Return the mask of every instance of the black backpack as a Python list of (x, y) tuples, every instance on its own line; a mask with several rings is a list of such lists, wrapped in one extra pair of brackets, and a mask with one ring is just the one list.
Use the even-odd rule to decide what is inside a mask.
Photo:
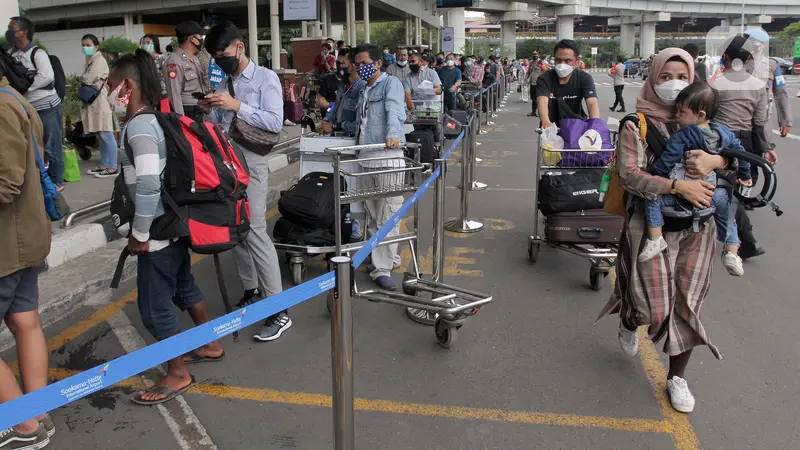
[[(54, 82), (52, 86), (47, 86), (55, 89), (60, 99), (63, 100), (66, 92), (66, 78), (64, 70), (59, 58), (56, 56), (48, 54), (48, 57), (52, 67), (54, 75)], [(31, 60), (35, 68), (36, 66), (34, 57), (36, 53), (40, 48), (35, 46), (31, 54)]]
[[(311, 230), (318, 229), (329, 229), (335, 223), (335, 213), (334, 174), (324, 172), (311, 172), (303, 177), (293, 186), (281, 195), (278, 204), (278, 209), (282, 216), (291, 222), (303, 228)], [(346, 183), (343, 176), (338, 176), (342, 192), (346, 189)]]
[(8, 53), (6, 49), (0, 46), (0, 67), (12, 87), (21, 94), (25, 94), (33, 83), (37, 71), (27, 69), (22, 63)]

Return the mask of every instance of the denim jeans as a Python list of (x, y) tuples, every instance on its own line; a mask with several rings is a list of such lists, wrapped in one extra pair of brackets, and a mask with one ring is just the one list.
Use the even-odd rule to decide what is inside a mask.
[[(731, 200), (725, 188), (716, 188), (712, 200), (712, 205), (716, 208), (714, 215), (717, 228), (718, 240), (729, 245), (739, 245), (740, 242), (737, 233), (737, 228), (735, 217), (731, 215)], [(645, 214), (648, 228), (658, 228), (664, 226), (664, 217), (661, 208), (676, 205), (676, 198), (672, 195), (662, 195), (653, 201), (646, 201), (646, 205)]]
[(180, 325), (174, 307), (178, 307), (182, 311), (186, 311), (203, 300), (203, 294), (197, 286), (191, 271), (191, 261), (188, 248), (184, 241), (175, 241), (164, 249), (138, 256), (137, 265), (137, 280), (138, 296), (137, 301), (143, 324), (150, 333), (158, 340), (166, 339), (180, 331)]
[(113, 132), (109, 131), (104, 131), (96, 133), (99, 144), (101, 156), (100, 163), (100, 168), (108, 169), (112, 171), (116, 171), (118, 167), (118, 148), (116, 139)]
[(44, 150), (46, 158), (49, 163), (49, 168), (48, 172), (53, 182), (60, 185), (64, 183), (63, 178), (64, 166), (63, 145), (63, 134), (62, 105), (60, 104), (54, 107), (44, 109), (38, 111), (43, 127)]

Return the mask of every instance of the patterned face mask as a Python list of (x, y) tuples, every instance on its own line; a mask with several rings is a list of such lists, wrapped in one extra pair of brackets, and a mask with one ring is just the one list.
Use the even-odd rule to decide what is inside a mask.
[(377, 68), (376, 68), (374, 63), (372, 64), (366, 65), (359, 67), (358, 72), (359, 76), (362, 80), (367, 81), (377, 72)]

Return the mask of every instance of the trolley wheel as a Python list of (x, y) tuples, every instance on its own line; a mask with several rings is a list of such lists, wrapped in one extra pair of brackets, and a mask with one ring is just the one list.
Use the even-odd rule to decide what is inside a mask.
[(456, 330), (460, 327), (449, 324), (441, 318), (437, 318), (435, 325), (435, 332), (438, 344), (444, 348), (449, 348), (457, 341), (458, 331)]
[(300, 285), (303, 281), (303, 277), (305, 270), (304, 263), (291, 263), (292, 280), (295, 285)]
[(540, 250), (540, 244), (536, 243), (532, 240), (529, 240), (528, 251), (529, 262), (533, 264), (537, 262)]
[(600, 291), (600, 276), (602, 272), (591, 267), (589, 275), (590, 286), (592, 290), (596, 291)]
[(77, 146), (78, 153), (80, 157), (83, 161), (89, 161), (91, 158), (92, 154), (91, 149), (85, 146)]

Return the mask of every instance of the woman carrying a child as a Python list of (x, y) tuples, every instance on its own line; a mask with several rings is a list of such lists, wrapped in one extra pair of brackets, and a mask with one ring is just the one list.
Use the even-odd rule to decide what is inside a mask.
[[(698, 208), (711, 207), (715, 186), (704, 179), (715, 170), (727, 168), (727, 158), (698, 149), (690, 149), (685, 156), (686, 179), (676, 180), (648, 173), (648, 167), (653, 159), (653, 152), (640, 138), (640, 131), (636, 122), (626, 121), (620, 131), (616, 154), (616, 162), (623, 187), (631, 198), (619, 249), (614, 293), (600, 315), (620, 313), (619, 341), (624, 352), (632, 357), (638, 350), (637, 327), (648, 326), (648, 336), (654, 343), (665, 337), (664, 351), (669, 355), (669, 371), (666, 378), (666, 386), (672, 406), (679, 411), (689, 414), (694, 408), (695, 401), (683, 376), (695, 346), (707, 345), (715, 356), (721, 360), (721, 354), (709, 339), (699, 317), (702, 306), (710, 289), (717, 234), (714, 220), (710, 219), (700, 224), (699, 230), (663, 231), (666, 249), (647, 261), (638, 262), (639, 254), (649, 238), (645, 214), (645, 200), (654, 201), (661, 196), (676, 195)], [(694, 61), (687, 52), (675, 47), (660, 51), (653, 61), (650, 74), (637, 99), (636, 109), (652, 123), (654, 129), (668, 139), (679, 127), (675, 102), (678, 94), (694, 80)]]

